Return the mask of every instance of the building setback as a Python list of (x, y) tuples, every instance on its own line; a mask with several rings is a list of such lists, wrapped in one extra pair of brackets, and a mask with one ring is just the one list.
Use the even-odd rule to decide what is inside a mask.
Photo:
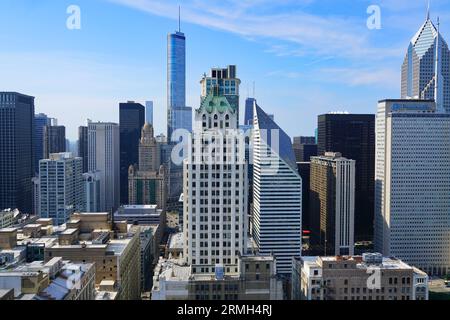
[(13, 92), (0, 92), (0, 197), (0, 210), (11, 208), (12, 210), (17, 208), (22, 212), (31, 213), (32, 209), (32, 179), (34, 175), (34, 148), (33, 144), (34, 128), (34, 97), (29, 96)]
[(318, 156), (324, 155), (325, 152), (340, 152), (342, 156), (356, 161), (355, 182), (355, 241), (373, 241), (374, 209), (374, 193), (375, 137), (375, 115), (367, 114), (326, 114), (318, 116)]

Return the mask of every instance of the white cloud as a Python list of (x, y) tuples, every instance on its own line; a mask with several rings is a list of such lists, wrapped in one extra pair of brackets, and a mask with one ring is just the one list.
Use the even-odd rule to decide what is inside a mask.
[[(262, 0), (253, 0), (241, 1), (235, 0), (209, 1), (191, 0), (183, 2), (182, 19), (188, 22), (253, 38), (282, 40), (290, 44), (273, 49), (277, 55), (333, 55), (341, 57), (355, 58), (360, 57), (379, 59), (385, 57), (399, 56), (399, 49), (379, 48), (371, 45), (369, 39), (369, 31), (366, 27), (366, 16), (364, 11), (359, 17), (320, 16), (307, 13), (298, 6), (284, 6), (288, 4), (307, 5), (313, 0), (285, 0), (275, 6), (274, 1)], [(127, 6), (153, 14), (170, 18), (177, 18), (177, 1), (167, 0), (106, 0), (108, 1)], [(267, 13), (269, 8), (275, 8), (274, 13)]]
[(360, 68), (323, 68), (319, 70), (320, 79), (323, 81), (343, 83), (352, 86), (370, 86), (372, 85), (389, 88), (394, 88), (399, 86), (400, 82), (400, 72), (391, 68), (378, 68), (374, 69)]

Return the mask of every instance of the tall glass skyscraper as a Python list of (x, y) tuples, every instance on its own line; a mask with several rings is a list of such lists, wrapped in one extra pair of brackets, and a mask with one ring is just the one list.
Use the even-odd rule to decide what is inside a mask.
[[(428, 13), (426, 20), (409, 44), (408, 50), (402, 68), (402, 75), (401, 94), (402, 98), (410, 98), (419, 99), (436, 100), (437, 112), (443, 112), (450, 113), (450, 51), (447, 44), (430, 18)], [(438, 84), (436, 90), (436, 82)]]
[(169, 141), (171, 141), (172, 133), (178, 129), (185, 129), (192, 132), (192, 108), (186, 106), (186, 50), (185, 43), (186, 39), (184, 33), (178, 31), (168, 35), (167, 62), (167, 106), (168, 110), (167, 119), (167, 123), (168, 127), (167, 131)]
[[(173, 147), (181, 138), (175, 138), (171, 136), (179, 129), (183, 129), (192, 132), (192, 108), (186, 106), (186, 39), (184, 34), (180, 29), (176, 32), (168, 35), (167, 60), (167, 129), (168, 151), (170, 155)], [(171, 210), (183, 211), (178, 200), (183, 191), (183, 186), (182, 165), (173, 163), (170, 156), (167, 164), (168, 178), (168, 205)]]
[(153, 126), (154, 123), (153, 122), (154, 113), (153, 112), (154, 105), (153, 101), (146, 101), (145, 104), (145, 110), (146, 118), (145, 122), (148, 123)]
[(16, 209), (30, 214), (32, 210), (32, 180), (34, 173), (34, 148), (33, 144), (34, 126), (34, 97), (29, 96), (14, 92), (0, 92), (0, 210), (7, 208)]

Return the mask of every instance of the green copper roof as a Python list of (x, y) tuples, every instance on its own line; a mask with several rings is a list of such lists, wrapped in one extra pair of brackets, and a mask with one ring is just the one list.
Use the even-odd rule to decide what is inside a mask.
[(235, 108), (232, 107), (225, 96), (213, 95), (215, 94), (211, 93), (203, 99), (200, 108), (196, 111), (201, 112), (204, 110), (209, 113), (213, 113), (216, 109), (219, 113), (223, 113), (228, 110), (232, 113), (236, 112)]

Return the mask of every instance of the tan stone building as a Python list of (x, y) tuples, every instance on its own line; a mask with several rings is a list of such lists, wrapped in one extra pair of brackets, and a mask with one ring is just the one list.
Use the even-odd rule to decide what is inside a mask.
[(142, 130), (139, 146), (139, 166), (130, 166), (129, 169), (128, 181), (129, 191), (129, 205), (147, 205), (156, 204), (159, 209), (165, 209), (167, 190), (166, 172), (165, 167), (160, 165), (160, 157), (158, 144), (154, 136), (153, 128), (150, 124), (146, 123)]
[(140, 258), (140, 236), (139, 232), (129, 233), (131, 226), (124, 222), (115, 222), (113, 227), (109, 213), (78, 213), (71, 216), (70, 220), (67, 224), (67, 229), (59, 235), (58, 243), (46, 248), (45, 249), (45, 260), (48, 261), (54, 257), (61, 257), (68, 260), (82, 262), (90, 262), (95, 263), (96, 273), (96, 282), (97, 287), (104, 280), (109, 280), (113, 281), (118, 293), (117, 292), (118, 299), (125, 300), (136, 300), (140, 298), (140, 271), (141, 267)]
[(182, 263), (182, 257), (178, 260), (169, 260), (161, 258), (159, 263), (155, 269), (154, 279), (154, 283), (152, 291), (152, 300), (281, 300), (283, 296), (282, 282), (276, 276), (276, 268), (275, 259), (271, 256), (245, 256), (239, 258), (239, 272), (232, 274), (225, 274), (223, 269), (221, 273), (216, 267), (216, 275), (198, 274), (193, 274), (190, 266)]
[(328, 152), (324, 156), (311, 157), (310, 170), (310, 195), (309, 204), (310, 208), (311, 236), (311, 247), (313, 254), (326, 255), (354, 255), (354, 218), (355, 214), (354, 210), (355, 196), (355, 161), (344, 158), (340, 153)]
[(319, 257), (304, 257), (293, 260), (292, 291), (292, 299), (297, 300), (428, 300), (428, 277), (426, 273), (395, 258), (384, 258), (379, 254), (364, 254), (363, 256)]

